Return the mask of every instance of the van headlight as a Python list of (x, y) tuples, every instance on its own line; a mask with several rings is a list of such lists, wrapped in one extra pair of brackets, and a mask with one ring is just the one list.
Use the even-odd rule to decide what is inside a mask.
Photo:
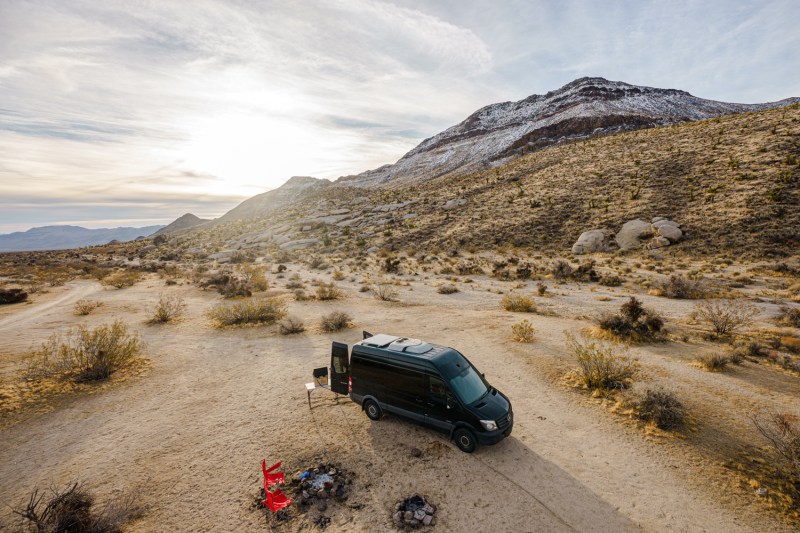
[(491, 420), (480, 420), (480, 422), (484, 428), (484, 429), (488, 431), (492, 431), (497, 430), (497, 425), (495, 421)]

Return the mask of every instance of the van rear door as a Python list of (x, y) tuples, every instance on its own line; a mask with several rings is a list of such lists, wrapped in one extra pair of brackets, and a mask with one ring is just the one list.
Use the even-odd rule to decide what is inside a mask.
[(350, 366), (348, 345), (337, 342), (332, 342), (331, 363), (331, 376), (330, 385), (333, 392), (344, 395), (348, 395), (349, 391)]

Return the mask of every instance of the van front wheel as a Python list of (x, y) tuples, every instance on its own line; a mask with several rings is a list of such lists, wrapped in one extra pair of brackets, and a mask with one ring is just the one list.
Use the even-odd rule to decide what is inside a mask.
[(364, 409), (367, 415), (370, 419), (375, 421), (379, 420), (382, 416), (382, 411), (376, 402), (371, 400), (367, 400), (364, 404)]
[(463, 428), (457, 428), (453, 435), (454, 442), (461, 451), (468, 453), (472, 453), (477, 447), (477, 441), (475, 435), (470, 430)]

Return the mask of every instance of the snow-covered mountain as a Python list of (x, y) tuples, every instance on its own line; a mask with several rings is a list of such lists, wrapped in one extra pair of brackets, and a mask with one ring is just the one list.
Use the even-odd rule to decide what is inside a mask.
[(755, 104), (728, 103), (698, 98), (684, 91), (637, 86), (596, 77), (584, 77), (544, 95), (533, 95), (519, 101), (492, 104), (478, 110), (462, 122), (424, 141), (394, 164), (339, 179), (339, 183), (354, 186), (392, 186), (431, 179), (445, 174), (470, 172), (493, 166), (521, 154), (563, 142), (595, 135), (711, 118), (719, 116), (767, 109), (800, 102), (800, 98), (790, 98), (773, 103)]

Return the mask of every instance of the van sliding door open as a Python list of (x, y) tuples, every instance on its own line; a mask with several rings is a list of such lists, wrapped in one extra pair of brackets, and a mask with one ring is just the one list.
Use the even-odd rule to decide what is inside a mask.
[(349, 380), (350, 376), (349, 367), (349, 358), (348, 345), (337, 342), (332, 342), (331, 367), (331, 391), (344, 395), (348, 395), (349, 391)]

